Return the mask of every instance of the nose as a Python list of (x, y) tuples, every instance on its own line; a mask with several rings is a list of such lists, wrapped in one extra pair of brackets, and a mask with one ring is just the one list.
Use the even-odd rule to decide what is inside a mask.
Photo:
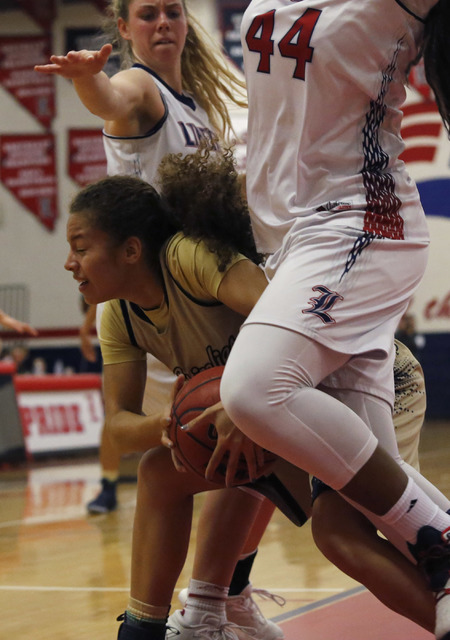
[(158, 25), (158, 29), (160, 30), (165, 28), (165, 29), (169, 28), (169, 20), (167, 14), (164, 10), (162, 10), (159, 15)]
[(74, 272), (76, 267), (76, 263), (73, 251), (69, 251), (69, 253), (65, 262), (64, 267), (67, 271), (69, 271)]

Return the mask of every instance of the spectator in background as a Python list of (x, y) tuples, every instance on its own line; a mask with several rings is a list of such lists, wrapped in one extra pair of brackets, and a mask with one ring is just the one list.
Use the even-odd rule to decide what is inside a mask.
[(30, 354), (28, 348), (21, 344), (17, 344), (6, 352), (5, 359), (10, 362), (14, 363), (17, 374), (26, 374), (30, 373), (29, 360), (29, 356)]
[[(0, 327), (4, 327), (16, 333), (33, 335), (34, 336), (38, 335), (38, 331), (28, 324), (17, 319), (9, 315), (0, 309)], [(3, 345), (0, 338), (0, 358), (7, 358), (12, 361), (16, 362), (16, 361), (16, 356), (21, 367), (28, 356), (28, 351), (25, 347), (19, 346), (14, 347), (13, 349), (4, 353), (3, 350)], [(19, 367), (16, 363), (17, 371), (20, 372)], [(23, 349), (26, 353), (24, 358), (23, 356)]]

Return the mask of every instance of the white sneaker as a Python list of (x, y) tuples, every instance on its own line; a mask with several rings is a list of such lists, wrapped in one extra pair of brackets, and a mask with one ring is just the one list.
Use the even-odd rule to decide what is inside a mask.
[[(250, 628), (258, 640), (281, 640), (285, 637), (282, 629), (272, 621), (265, 618), (257, 604), (253, 601), (252, 594), (256, 594), (265, 599), (271, 599), (281, 606), (285, 605), (285, 599), (280, 596), (271, 593), (263, 589), (254, 589), (250, 583), (239, 596), (228, 596), (226, 604), (226, 609), (227, 619), (240, 627)], [(179, 600), (184, 606), (186, 602), (188, 594), (187, 588), (180, 591), (179, 596)]]
[(255, 638), (243, 629), (230, 622), (223, 623), (218, 616), (208, 612), (205, 613), (200, 624), (189, 626), (184, 624), (183, 613), (181, 610), (176, 610), (173, 614), (169, 616), (167, 624), (168, 629), (166, 635), (166, 640), (172, 639), (181, 640), (255, 640)]

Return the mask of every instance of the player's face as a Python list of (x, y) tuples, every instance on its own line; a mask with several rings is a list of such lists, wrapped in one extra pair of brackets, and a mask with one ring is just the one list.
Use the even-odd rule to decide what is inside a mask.
[(118, 24), (121, 35), (131, 43), (134, 54), (138, 60), (158, 72), (159, 68), (167, 68), (167, 65), (174, 65), (179, 64), (185, 43), (188, 26), (185, 12), (181, 0), (131, 0), (129, 7), (129, 14), (127, 22), (120, 18)]
[(79, 290), (88, 304), (95, 304), (120, 297), (125, 285), (125, 276), (123, 256), (124, 252), (123, 247), (115, 245), (110, 236), (106, 233), (89, 225), (87, 218), (81, 214), (74, 213), (69, 216), (67, 227), (67, 239), (70, 246), (68, 257), (64, 265), (65, 269), (73, 273), (73, 277), (79, 284)]

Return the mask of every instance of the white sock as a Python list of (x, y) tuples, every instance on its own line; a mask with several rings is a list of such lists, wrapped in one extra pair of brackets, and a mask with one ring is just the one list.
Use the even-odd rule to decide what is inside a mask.
[(200, 580), (190, 579), (188, 591), (188, 595), (184, 609), (184, 621), (189, 627), (201, 623), (205, 613), (211, 613), (219, 618), (219, 624), (224, 624), (227, 620), (225, 609), (226, 600), (228, 595), (228, 587), (223, 586), (201, 581)]
[(407, 541), (414, 544), (416, 541), (418, 531), (422, 526), (429, 525), (440, 531), (444, 530), (450, 526), (450, 515), (440, 509), (414, 482), (411, 477), (404, 492), (398, 501), (384, 516), (380, 516), (380, 520), (393, 527), (396, 532)]

